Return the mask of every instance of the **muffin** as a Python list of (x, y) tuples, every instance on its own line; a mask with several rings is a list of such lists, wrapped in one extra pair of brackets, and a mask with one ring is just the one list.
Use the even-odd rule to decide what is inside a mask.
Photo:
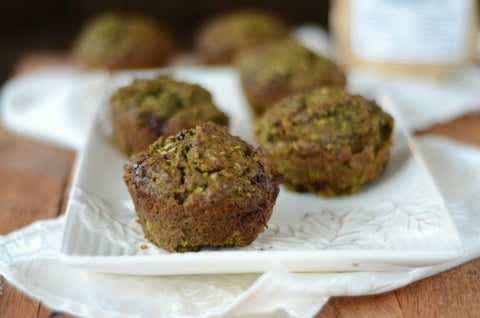
[(289, 30), (286, 23), (283, 20), (269, 12), (260, 10), (245, 10), (233, 11), (217, 15), (201, 27), (196, 35), (194, 44), (196, 53), (207, 63), (212, 64), (229, 64), (237, 53), (244, 49), (267, 43), (273, 41), (289, 36)]
[(153, 79), (136, 79), (128, 86), (118, 89), (112, 96), (110, 100), (110, 106), (113, 129), (112, 137), (119, 149), (127, 155), (144, 150), (160, 136), (167, 136), (175, 134), (182, 130), (195, 127), (199, 122), (212, 121), (221, 125), (228, 125), (229, 120), (228, 116), (217, 108), (212, 99), (211, 93), (199, 85), (175, 80), (169, 76), (159, 76)]
[(352, 95), (337, 87), (316, 88), (308, 93), (300, 93), (287, 97), (268, 110), (253, 123), (253, 134), (275, 168), (286, 177), (284, 184), (290, 190), (300, 192), (312, 192), (322, 196), (344, 195), (356, 192), (365, 184), (380, 177), (388, 162), (392, 143), (391, 136), (395, 120), (373, 101), (368, 100), (358, 95)]
[(346, 78), (344, 72), (330, 59), (322, 57), (291, 39), (282, 40), (265, 46), (245, 51), (235, 58), (235, 65), (240, 73), (242, 86), (254, 114), (258, 116), (280, 99), (291, 94), (308, 90), (320, 86), (333, 86), (346, 87)]
[(87, 23), (75, 42), (72, 55), (88, 67), (96, 68), (105, 67), (109, 69), (123, 69), (153, 67), (164, 66), (169, 58), (174, 54), (176, 46), (170, 33), (165, 27), (149, 17), (141, 15), (132, 15), (116, 13), (106, 13), (96, 17)]
[(182, 131), (175, 136), (161, 137), (150, 146), (148, 150), (135, 154), (125, 166), (124, 179), (130, 193), (146, 238), (154, 244), (170, 252), (189, 251), (205, 246), (227, 247), (232, 246), (244, 246), (253, 242), (264, 229), (271, 215), (279, 190), (279, 185), (282, 180), (281, 175), (274, 171), (262, 153), (238, 137), (230, 135), (226, 127), (209, 122), (199, 124), (196, 128)]

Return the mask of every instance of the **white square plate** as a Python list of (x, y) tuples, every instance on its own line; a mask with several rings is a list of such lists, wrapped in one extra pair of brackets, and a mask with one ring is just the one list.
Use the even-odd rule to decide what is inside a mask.
[(169, 253), (151, 244), (145, 239), (123, 179), (123, 166), (128, 160), (110, 141), (111, 128), (107, 105), (110, 94), (118, 87), (129, 84), (135, 77), (151, 77), (161, 73), (170, 73), (179, 79), (198, 83), (211, 91), (215, 101), (231, 118), (230, 131), (253, 143), (250, 132), (251, 114), (241, 89), (238, 76), (233, 69), (226, 67), (203, 68), (186, 68), (114, 73), (104, 89), (103, 97), (99, 99), (99, 109), (85, 148), (77, 164), (69, 198), (60, 259), (68, 264), (102, 272), (154, 275), (230, 273), (263, 272), (279, 265), (296, 272), (345, 271), (381, 271), (438, 264), (458, 258), (460, 251), (460, 240), (442, 198), (427, 169), (408, 136), (392, 103), (385, 102), (382, 107), (394, 116), (396, 120), (390, 161), (383, 176), (354, 195), (330, 198), (322, 198), (315, 195), (294, 193), (282, 188), (267, 229), (251, 245), (241, 248), (210, 248), (188, 253)]

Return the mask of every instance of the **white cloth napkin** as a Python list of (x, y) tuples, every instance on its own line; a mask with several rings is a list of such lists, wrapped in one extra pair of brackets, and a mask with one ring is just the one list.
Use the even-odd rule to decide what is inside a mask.
[[(315, 315), (332, 295), (364, 295), (388, 291), (453, 267), (480, 256), (480, 166), (480, 148), (434, 136), (416, 137), (419, 148), (444, 197), (463, 244), (462, 256), (456, 261), (445, 264), (393, 272), (319, 273), (303, 274), (291, 273), (280, 267), (262, 274), (159, 276), (133, 276), (96, 273), (64, 265), (57, 260), (62, 237), (64, 217), (36, 222), (24, 228), (0, 237), (0, 272), (11, 284), (54, 309), (85, 317), (278, 317), (310, 317)], [(95, 111), (96, 100), (105, 93), (96, 89), (108, 80), (110, 75), (106, 72), (84, 73), (78, 70), (53, 68), (41, 70), (15, 78), (3, 86), (1, 98), (1, 119), (4, 125), (19, 133), (81, 151)], [(480, 109), (480, 67), (460, 71), (438, 84), (420, 79), (379, 75), (356, 71), (348, 72), (349, 90), (378, 99), (389, 97), (402, 106), (402, 115), (411, 130), (424, 128), (434, 123), (448, 120), (467, 112)], [(311, 28), (298, 29), (297, 37), (307, 42), (324, 35)], [(317, 50), (327, 50), (329, 45), (318, 45)]]
[(0, 108), (2, 124), (14, 132), (76, 150), (81, 150), (86, 140), (87, 134), (98, 104), (98, 99), (104, 94), (101, 90), (103, 84), (109, 79), (110, 75), (107, 71), (87, 72), (77, 69), (66, 67), (46, 67), (14, 78), (8, 81), (2, 88), (0, 99)]

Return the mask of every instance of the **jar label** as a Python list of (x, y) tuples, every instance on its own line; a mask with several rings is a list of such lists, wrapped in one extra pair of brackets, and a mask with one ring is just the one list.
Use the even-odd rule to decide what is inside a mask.
[(380, 62), (450, 63), (460, 62), (467, 57), (469, 32), (470, 12), (472, 5), (472, 0), (351, 0), (351, 19), (352, 49), (357, 56), (365, 60)]

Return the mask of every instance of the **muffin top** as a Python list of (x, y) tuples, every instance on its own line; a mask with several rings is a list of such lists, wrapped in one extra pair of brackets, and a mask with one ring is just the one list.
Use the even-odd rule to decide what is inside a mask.
[(278, 17), (268, 12), (260, 10), (239, 10), (220, 15), (207, 22), (204, 26), (202, 26), (196, 36), (195, 46), (198, 52), (210, 63), (229, 63), (235, 54), (244, 49), (286, 37), (290, 34), (285, 22)]
[(320, 151), (326, 151), (338, 156), (347, 158), (352, 154), (360, 152), (368, 145), (374, 145), (375, 150), (381, 149), (390, 138), (393, 128), (394, 119), (380, 108), (375, 102), (358, 95), (351, 95), (341, 88), (337, 87), (325, 87), (315, 89), (303, 94), (297, 94), (286, 98), (268, 110), (254, 122), (253, 132), (260, 144), (271, 152), (284, 154), (294, 151), (301, 154), (314, 154)]
[(212, 97), (209, 91), (197, 84), (189, 83), (182, 81), (177, 81), (170, 76), (166, 75), (161, 75), (153, 79), (136, 79), (129, 85), (118, 89), (113, 95), (111, 100), (115, 105), (115, 109), (120, 112), (131, 111), (138, 117), (149, 114), (154, 114), (160, 117), (169, 117), (178, 110), (184, 108), (194, 105), (209, 104), (213, 105)]
[[(102, 14), (94, 18), (86, 24), (76, 41), (73, 50), (75, 55), (85, 62), (89, 67), (101, 67), (118, 68), (156, 66), (164, 63), (166, 59), (173, 54), (175, 45), (171, 33), (156, 21), (149, 17), (142, 15), (115, 13), (111, 12)], [(156, 62), (157, 65), (143, 64)]]
[(175, 136), (161, 137), (150, 146), (149, 150), (137, 154), (132, 157), (130, 167), (126, 166), (126, 170), (133, 169), (137, 186), (144, 192), (157, 196), (166, 197), (180, 205), (197, 204), (209, 204), (230, 205), (236, 208), (243, 208), (250, 206), (257, 206), (265, 201), (266, 189), (270, 193), (280, 182), (280, 175), (273, 171), (262, 153), (240, 138), (230, 134), (225, 127), (209, 122), (198, 124), (195, 129), (185, 130)]
[(312, 86), (312, 84), (319, 85), (332, 85), (344, 87), (346, 82), (345, 74), (332, 60), (318, 55), (292, 39), (285, 39), (260, 47), (244, 51), (236, 57), (234, 64), (237, 66), (243, 78), (247, 83), (249, 87), (267, 87), (283, 89), (286, 88), (293, 90), (297, 90)]
[(118, 89), (111, 98), (111, 106), (113, 111), (117, 113), (128, 113), (129, 118), (138, 120), (142, 123), (149, 126), (158, 133), (162, 134), (166, 121), (176, 119), (182, 122), (184, 127), (193, 121), (195, 125), (200, 121), (211, 119), (220, 118), (220, 123), (227, 125), (228, 121), (227, 116), (218, 110), (212, 99), (211, 93), (199, 85), (176, 80), (169, 76), (159, 76), (153, 79), (135, 79), (132, 84)]

